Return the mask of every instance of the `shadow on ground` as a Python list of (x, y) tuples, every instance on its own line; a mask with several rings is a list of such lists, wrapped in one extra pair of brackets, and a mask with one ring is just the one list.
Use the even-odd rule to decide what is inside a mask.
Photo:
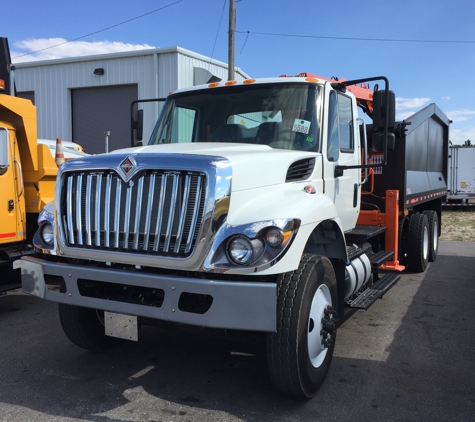
[[(57, 316), (57, 306), (19, 293), (12, 293), (0, 299), (0, 336), (2, 343), (1, 359), (4, 363), (0, 380), (0, 420), (7, 421), (36, 419), (41, 422), (68, 418), (91, 421), (225, 421), (329, 421), (364, 420), (407, 421), (422, 420), (467, 421), (475, 419), (475, 335), (473, 325), (475, 318), (475, 282), (475, 258), (447, 256), (439, 256), (437, 262), (431, 265), (400, 324), (388, 349), (386, 361), (335, 357), (328, 378), (316, 397), (308, 402), (281, 395), (273, 390), (268, 376), (263, 345), (146, 327), (141, 330), (139, 343), (127, 343), (107, 354), (88, 353), (70, 344), (63, 334)], [(401, 282), (377, 305), (384, 307), (384, 300), (398, 301), (397, 289), (403, 289), (405, 283)], [(362, 325), (361, 334), (368, 343), (373, 340)]]

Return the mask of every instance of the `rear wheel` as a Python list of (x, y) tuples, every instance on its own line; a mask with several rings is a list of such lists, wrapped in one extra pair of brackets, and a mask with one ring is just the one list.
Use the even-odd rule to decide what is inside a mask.
[(407, 248), (408, 252), (407, 261), (409, 269), (415, 272), (424, 272), (427, 266), (429, 258), (429, 249), (430, 242), (429, 229), (429, 225), (427, 217), (425, 214), (416, 213), (411, 216), (409, 223), (408, 236), (408, 243)]
[(424, 211), (424, 213), (427, 217), (429, 226), (429, 262), (433, 262), (436, 260), (438, 252), (439, 225), (439, 221), (438, 217), (437, 212), (432, 210)]
[(335, 344), (336, 334), (335, 317), (336, 313), (332, 306), (336, 303), (336, 284), (334, 270), (329, 260), (325, 257), (305, 253), (302, 258), (298, 269), (292, 272), (281, 275), (278, 282), (277, 329), (275, 333), (268, 334), (267, 343), (267, 355), (269, 370), (273, 383), (277, 389), (292, 395), (308, 398), (313, 397), (325, 378), (331, 362)]
[(64, 332), (70, 341), (77, 346), (87, 350), (99, 352), (106, 351), (110, 349), (123, 341), (123, 340), (105, 335), (104, 321), (103, 312), (93, 309), (64, 304), (59, 304), (59, 315), (61, 324)]

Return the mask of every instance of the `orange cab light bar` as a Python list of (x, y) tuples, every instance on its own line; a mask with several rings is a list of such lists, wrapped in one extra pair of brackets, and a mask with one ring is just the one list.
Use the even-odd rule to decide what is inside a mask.
[[(356, 96), (358, 104), (362, 104), (368, 108), (371, 113), (373, 109), (372, 105), (373, 99), (373, 91), (369, 87), (364, 84), (359, 85), (349, 85), (345, 88)], [(347, 80), (347, 79), (343, 77), (339, 79), (335, 78), (336, 77), (328, 78), (322, 77), (317, 75), (305, 72), (303, 72), (296, 76), (298, 77), (313, 78), (333, 82), (343, 82)], [(281, 75), (281, 77), (290, 77), (285, 75)]]

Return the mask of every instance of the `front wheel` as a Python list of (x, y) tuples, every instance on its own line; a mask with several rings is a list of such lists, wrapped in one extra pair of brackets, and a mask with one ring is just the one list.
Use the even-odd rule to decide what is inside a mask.
[(103, 312), (98, 310), (59, 303), (59, 315), (61, 324), (64, 332), (70, 341), (77, 346), (87, 350), (99, 352), (107, 351), (124, 340), (107, 336), (106, 337), (105, 333)]
[(291, 395), (309, 398), (313, 397), (325, 378), (332, 359), (336, 337), (335, 317), (336, 313), (333, 307), (336, 303), (336, 282), (333, 268), (328, 258), (310, 254), (303, 254), (298, 270), (280, 275), (278, 282), (277, 315), (277, 329), (275, 333), (269, 333), (267, 339), (267, 360), (272, 381), (276, 388)]

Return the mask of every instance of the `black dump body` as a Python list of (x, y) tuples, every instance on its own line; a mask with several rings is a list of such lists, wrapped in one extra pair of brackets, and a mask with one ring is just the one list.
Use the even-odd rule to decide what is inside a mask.
[(5, 92), (10, 94), (10, 72), (11, 60), (9, 47), (7, 38), (0, 37), (0, 79), (3, 79), (5, 84)]
[[(374, 195), (366, 195), (362, 197), (362, 208), (370, 210), (378, 208), (385, 213), (383, 198), (388, 190), (399, 190), (399, 211), (402, 212), (409, 208), (425, 209), (427, 202), (436, 200), (441, 203), (446, 201), (447, 188), (449, 131), (449, 119), (435, 104), (431, 104), (402, 122), (396, 124), (394, 131), (396, 135), (394, 149), (388, 151), (387, 165), (375, 169), (375, 178)], [(368, 189), (368, 184), (364, 184), (363, 191)], [(370, 133), (367, 139), (371, 139)]]

